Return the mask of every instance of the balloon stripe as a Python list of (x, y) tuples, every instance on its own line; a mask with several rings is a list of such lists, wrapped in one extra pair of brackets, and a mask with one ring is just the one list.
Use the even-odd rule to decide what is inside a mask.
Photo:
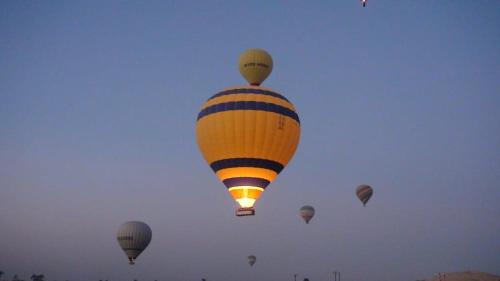
[(278, 93), (272, 91), (260, 89), (248, 88), (239, 88), (235, 89), (232, 89), (223, 91), (218, 93), (214, 95), (206, 101), (222, 96), (226, 95), (239, 94), (258, 94), (270, 96), (274, 97), (279, 98), (288, 102), (290, 101), (285, 97)]
[(236, 110), (251, 110), (264, 111), (276, 113), (284, 115), (296, 120), (300, 125), (300, 121), (297, 113), (285, 107), (270, 103), (263, 102), (247, 101), (237, 101), (235, 102), (230, 102), (217, 104), (206, 108), (201, 111), (200, 112), (197, 119), (198, 120), (208, 115), (220, 112)]
[(271, 182), (275, 179), (278, 174), (274, 171), (267, 169), (263, 168), (247, 167), (234, 167), (232, 168), (227, 168), (219, 170), (215, 172), (217, 176), (221, 181), (228, 178), (241, 177), (256, 177), (265, 179)]
[(223, 182), (227, 188), (229, 188), (239, 186), (246, 186), (259, 187), (265, 189), (269, 184), (271, 182), (265, 179), (253, 177), (236, 177), (234, 178), (230, 178), (223, 180)]
[(372, 192), (370, 189), (365, 189), (367, 190), (361, 190), (357, 192), (357, 195), (361, 197), (370, 196), (371, 196)]
[(265, 159), (251, 158), (231, 158), (229, 159), (225, 159), (216, 161), (210, 164), (210, 165), (214, 172), (216, 172), (222, 169), (238, 167), (248, 167), (263, 168), (271, 170), (279, 174), (284, 167), (281, 163), (274, 161)]
[(206, 108), (216, 104), (237, 101), (248, 101), (263, 102), (272, 103), (288, 108), (293, 111), (297, 111), (296, 110), (292, 103), (275, 97), (264, 95), (247, 93), (245, 94), (236, 94), (221, 96), (210, 100), (204, 103), (200, 111)]

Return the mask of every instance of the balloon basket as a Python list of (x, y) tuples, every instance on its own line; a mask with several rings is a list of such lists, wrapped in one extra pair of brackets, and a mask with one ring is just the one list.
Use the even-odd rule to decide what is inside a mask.
[(253, 207), (250, 207), (246, 208), (238, 208), (236, 211), (236, 216), (254, 216), (255, 214), (255, 209)]

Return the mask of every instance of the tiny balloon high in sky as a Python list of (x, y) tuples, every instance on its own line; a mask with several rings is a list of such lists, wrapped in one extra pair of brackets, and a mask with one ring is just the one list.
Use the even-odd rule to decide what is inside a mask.
[(299, 117), (292, 103), (282, 95), (271, 89), (260, 86), (270, 73), (273, 67), (272, 57), (265, 51), (261, 49), (249, 49), (240, 56), (239, 66), (240, 72), (250, 85), (229, 87), (217, 93), (206, 101), (198, 115), (196, 127), (197, 142), (205, 159), (240, 207), (236, 215), (251, 215), (255, 213), (253, 206), (262, 193), (290, 161), (294, 154), (298, 145), (300, 137), (300, 122)]
[(300, 215), (304, 220), (307, 223), (305, 224), (309, 224), (309, 221), (313, 218), (315, 213), (315, 209), (312, 206), (306, 205), (300, 208)]

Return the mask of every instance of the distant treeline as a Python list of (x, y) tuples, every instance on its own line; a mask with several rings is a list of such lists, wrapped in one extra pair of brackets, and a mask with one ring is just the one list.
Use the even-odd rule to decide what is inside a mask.
[[(42, 274), (32, 274), (30, 278), (33, 281), (45, 281), (45, 276)], [(19, 278), (20, 277), (16, 274), (14, 274), (11, 280), (12, 281), (26, 281), (26, 280)], [(0, 281), (8, 281), (8, 279), (4, 279), (5, 273), (5, 272), (0, 270)]]

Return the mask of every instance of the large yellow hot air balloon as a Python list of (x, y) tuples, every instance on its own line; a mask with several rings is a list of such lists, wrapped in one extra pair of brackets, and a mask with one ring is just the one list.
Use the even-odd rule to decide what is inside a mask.
[[(198, 116), (196, 127), (197, 142), (205, 159), (236, 201), (242, 207), (237, 211), (237, 215), (254, 215), (253, 205), (261, 194), (289, 162), (294, 154), (300, 138), (300, 122), (294, 106), (285, 97), (271, 89), (258, 86), (269, 74), (272, 67), (272, 58), (265, 51), (257, 49), (249, 49), (240, 56), (240, 70), (249, 83), (254, 85), (227, 88), (208, 99), (203, 106)], [(250, 75), (241, 65), (254, 65), (265, 64), (269, 67), (258, 67), (248, 70)], [(261, 56), (256, 54), (265, 54), (268, 58), (263, 61)]]

